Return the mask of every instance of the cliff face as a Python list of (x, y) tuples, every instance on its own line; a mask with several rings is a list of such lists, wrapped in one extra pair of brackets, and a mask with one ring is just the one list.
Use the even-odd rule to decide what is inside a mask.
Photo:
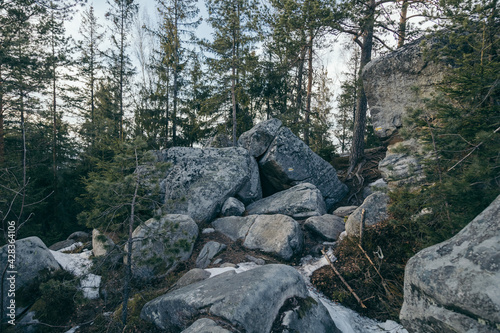
[(387, 55), (371, 61), (365, 68), (362, 76), (375, 132), (380, 138), (386, 138), (392, 135), (396, 130), (402, 126), (402, 121), (409, 108), (418, 108), (423, 106), (422, 100), (431, 96), (435, 89), (435, 85), (441, 80), (446, 69), (445, 65), (425, 60), (423, 54), (426, 47), (438, 47), (439, 43), (434, 39), (420, 39)]

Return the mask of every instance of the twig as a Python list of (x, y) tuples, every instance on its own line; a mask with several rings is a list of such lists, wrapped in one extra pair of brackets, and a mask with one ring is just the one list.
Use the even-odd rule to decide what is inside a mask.
[(362, 308), (366, 308), (366, 307), (362, 301), (350, 286), (345, 280), (334, 266), (330, 260), (330, 259), (327, 254), (324, 250), (321, 250), (321, 251), (331, 267), (336, 274), (348, 289), (358, 302), (360, 304)]
[[(455, 168), (458, 165), (467, 158), (478, 148), (484, 143), (484, 142), (485, 141), (481, 142), (477, 145), (473, 147), (471, 151), (464, 157), (460, 160), (454, 165), (446, 171), (448, 172)], [(490, 136), (499, 131), (500, 131), (500, 127), (498, 127)]]

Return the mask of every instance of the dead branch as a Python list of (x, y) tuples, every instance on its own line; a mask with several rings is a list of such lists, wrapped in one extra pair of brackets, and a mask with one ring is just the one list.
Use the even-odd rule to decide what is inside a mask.
[(324, 250), (321, 250), (324, 256), (327, 260), (330, 266), (339, 278), (348, 289), (358, 302), (361, 306), (362, 308), (366, 308), (366, 307), (362, 301), (350, 286), (345, 280), (342, 276), (334, 266), (331, 261), (327, 254)]

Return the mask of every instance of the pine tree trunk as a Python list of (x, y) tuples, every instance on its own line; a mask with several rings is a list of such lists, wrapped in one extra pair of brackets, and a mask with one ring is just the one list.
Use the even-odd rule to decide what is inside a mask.
[(236, 81), (236, 58), (236, 29), (237, 28), (233, 27), (232, 51), (232, 66), (231, 64), (232, 70), (231, 86), (232, 104), (232, 128), (233, 146), (236, 147), (237, 145), (237, 116), (236, 109), (237, 111), (236, 104), (235, 87)]
[(178, 88), (178, 76), (179, 56), (178, 51), (179, 53), (179, 46), (178, 26), (177, 15), (178, 17), (177, 8), (177, 0), (174, 3), (174, 42), (173, 40), (174, 46), (174, 64), (173, 75), (174, 73), (173, 80), (173, 100), (172, 123), (172, 142), (173, 146), (176, 146), (177, 136), (177, 110)]
[(313, 58), (312, 60), (313, 52), (313, 34), (312, 29), (310, 33), (310, 38), (308, 48), (308, 83), (307, 90), (306, 111), (305, 116), (304, 139), (304, 143), (309, 146), (310, 126), (311, 101), (312, 97), (312, 92), (313, 70)]
[(304, 48), (301, 52), (299, 61), (299, 65), (297, 75), (297, 90), (296, 109), (296, 113), (295, 117), (294, 122), (297, 123), (299, 119), (300, 112), (302, 108), (302, 95), (303, 75), (303, 71), (305, 59), (306, 48)]
[(408, 4), (409, 6), (408, 0), (402, 0), (402, 7), (400, 15), (399, 29), (398, 34), (398, 41), (397, 48), (399, 48), (403, 46), (405, 42), (406, 38), (407, 18), (407, 14)]
[[(139, 181), (137, 178), (136, 180), (134, 192), (132, 199), (131, 206), (131, 211), (128, 228), (127, 251), (127, 261), (123, 291), (122, 316), (122, 323), (124, 327), (126, 326), (128, 313), (128, 301), (130, 293), (130, 283), (132, 276), (132, 256), (133, 234), (135, 219), (135, 206), (138, 194)], [(136, 168), (138, 168), (138, 161), (137, 150), (135, 150)]]
[(351, 153), (350, 158), (350, 166), (348, 170), (348, 174), (352, 173), (357, 164), (364, 158), (364, 150), (365, 144), (364, 139), (366, 123), (367, 104), (367, 100), (361, 76), (363, 70), (365, 66), (371, 59), (371, 55), (372, 53), (375, 12), (375, 0), (369, 0), (368, 7), (370, 11), (367, 18), (366, 28), (365, 28), (361, 51), (360, 65), (358, 74), (359, 86), (359, 91), (354, 122), (354, 129)]

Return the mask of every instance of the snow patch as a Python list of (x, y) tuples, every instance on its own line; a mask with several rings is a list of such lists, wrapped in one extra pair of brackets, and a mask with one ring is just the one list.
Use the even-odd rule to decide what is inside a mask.
[(92, 263), (89, 257), (92, 255), (91, 251), (73, 254), (69, 253), (63, 253), (60, 251), (68, 251), (67, 248), (56, 251), (50, 250), (53, 256), (63, 269), (78, 277), (82, 277), (80, 283), (80, 287), (83, 291), (85, 297), (91, 299), (95, 299), (99, 297), (99, 288), (101, 280), (100, 276), (89, 273)]
[(253, 262), (245, 262), (243, 263), (238, 264), (236, 268), (228, 267), (218, 268), (214, 268), (204, 269), (207, 271), (211, 274), (209, 278), (219, 275), (225, 272), (233, 270), (237, 273), (239, 273), (253, 269), (260, 266)]

